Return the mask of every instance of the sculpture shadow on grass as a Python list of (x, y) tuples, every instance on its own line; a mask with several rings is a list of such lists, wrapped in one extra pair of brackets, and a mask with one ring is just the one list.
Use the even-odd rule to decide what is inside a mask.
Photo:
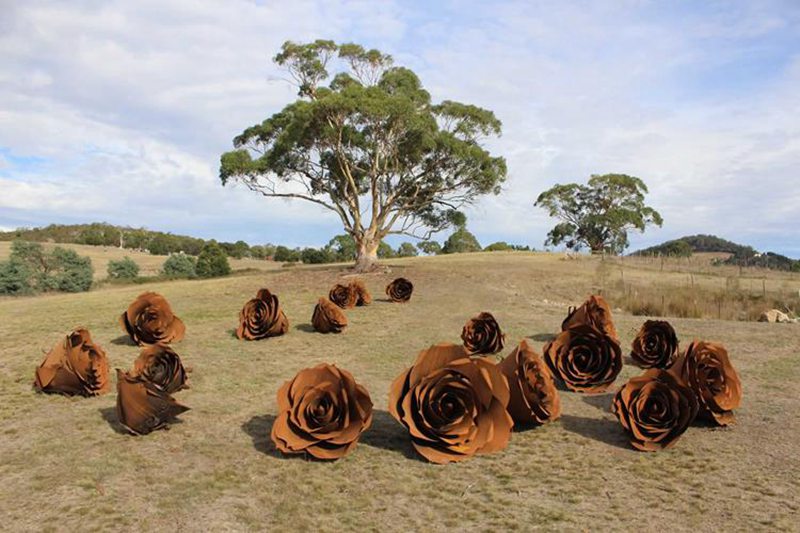
[(112, 344), (120, 346), (136, 346), (136, 343), (131, 339), (129, 335), (125, 334), (115, 338), (110, 341)]
[(101, 416), (116, 433), (121, 434), (129, 435), (130, 433), (119, 423), (115, 407), (108, 407), (99, 409)]
[(308, 323), (302, 323), (304, 324), (299, 324), (295, 325), (294, 329), (305, 332), (309, 333), (313, 333), (316, 332), (312, 324)]
[(583, 402), (596, 408), (606, 413), (611, 412), (611, 406), (615, 393), (604, 393), (602, 394), (586, 395), (581, 398)]
[(251, 437), (254, 448), (260, 452), (273, 457), (283, 457), (281, 453), (276, 448), (270, 437), (272, 426), (277, 416), (270, 414), (265, 415), (257, 415), (252, 417), (247, 421), (241, 425), (242, 430)]
[(585, 417), (563, 414), (560, 419), (562, 426), (565, 430), (582, 436), (586, 438), (598, 441), (619, 448), (627, 450), (631, 449), (623, 429), (618, 423), (612, 420), (603, 418), (603, 419)]
[(549, 342), (555, 339), (558, 335), (551, 333), (537, 333), (528, 337), (531, 339), (538, 342)]
[(360, 444), (402, 454), (407, 458), (412, 459), (419, 459), (411, 443), (411, 440), (407, 430), (391, 416), (389, 412), (382, 410), (373, 410), (373, 418), (371, 426), (360, 436)]

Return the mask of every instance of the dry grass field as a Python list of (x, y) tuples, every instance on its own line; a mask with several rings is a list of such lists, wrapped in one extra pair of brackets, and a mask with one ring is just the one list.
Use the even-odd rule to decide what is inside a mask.
[[(724, 342), (743, 381), (744, 399), (736, 426), (726, 430), (693, 425), (672, 450), (652, 455), (631, 450), (609, 409), (611, 394), (588, 396), (562, 391), (562, 418), (549, 426), (515, 433), (506, 451), (447, 466), (427, 464), (415, 456), (404, 431), (387, 413), (388, 384), (428, 345), (441, 341), (458, 342), (462, 324), (478, 311), (492, 311), (507, 335), (507, 352), (523, 337), (540, 347), (559, 327), (568, 306), (613, 282), (619, 274), (596, 259), (566, 261), (554, 254), (491, 253), (387, 261), (390, 271), (362, 276), (377, 299), (371, 306), (347, 311), (350, 325), (341, 336), (312, 333), (309, 322), (315, 300), (346, 273), (344, 266), (298, 267), (205, 281), (178, 281), (132, 286), (110, 286), (82, 294), (63, 294), (0, 300), (0, 506), (4, 530), (238, 531), (243, 530), (368, 531), (511, 530), (798, 530), (800, 520), (800, 325), (677, 318), (671, 320), (683, 341), (699, 338)], [(175, 396), (192, 409), (168, 430), (137, 438), (123, 433), (114, 418), (115, 393), (91, 399), (38, 395), (31, 390), (34, 369), (52, 345), (75, 326), (85, 325), (108, 353), (113, 367), (129, 368), (139, 350), (126, 342), (116, 320), (129, 302), (145, 289), (163, 293), (187, 325), (186, 339), (175, 347), (191, 370), (190, 389)], [(325, 361), (345, 367), (369, 390), (375, 407), (374, 422), (352, 454), (333, 464), (279, 456), (269, 439), (277, 389), (299, 369)], [(241, 305), (265, 285), (279, 295), (292, 326), (287, 336), (256, 342), (239, 342), (232, 334)], [(684, 267), (631, 261), (623, 264), (625, 282), (686, 284)], [(407, 305), (383, 301), (385, 283), (400, 274), (415, 282), (414, 296)], [(620, 310), (614, 315), (624, 346), (628, 346), (644, 318)], [(768, 288), (798, 293), (800, 276), (769, 275)], [(696, 287), (724, 285), (727, 274), (697, 272)], [(617, 385), (640, 371), (627, 363)]]

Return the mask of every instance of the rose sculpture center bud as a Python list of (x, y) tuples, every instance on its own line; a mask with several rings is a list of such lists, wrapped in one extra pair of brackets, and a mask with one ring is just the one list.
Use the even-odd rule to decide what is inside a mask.
[(35, 375), (34, 388), (40, 392), (70, 395), (95, 396), (108, 392), (111, 388), (108, 361), (105, 351), (98, 345), (94, 343), (88, 330), (79, 328), (69, 334), (62, 340), (56, 343), (36, 370)]
[(183, 339), (185, 332), (185, 327), (181, 319), (174, 315), (169, 304), (165, 298), (159, 294), (152, 292), (145, 292), (137, 297), (120, 317), (120, 324), (134, 342), (138, 345), (176, 342)]
[(399, 375), (392, 384), (389, 399), (389, 412), (408, 430), (415, 450), (430, 462), (441, 464), (466, 460), (474, 455), (495, 452), (505, 448), (510, 438), (513, 421), (506, 409), (510, 398), (508, 382), (494, 362), (486, 358), (471, 358), (463, 346), (445, 343), (432, 346), (419, 354), (413, 366)]
[(408, 280), (402, 277), (394, 280), (386, 286), (386, 293), (390, 300), (394, 302), (404, 303), (409, 301), (413, 291), (413, 284)]
[(176, 392), (184, 388), (188, 388), (186, 372), (178, 354), (169, 347), (162, 345), (155, 345), (143, 348), (139, 356), (134, 362), (131, 377), (141, 377), (165, 392), (169, 394)]

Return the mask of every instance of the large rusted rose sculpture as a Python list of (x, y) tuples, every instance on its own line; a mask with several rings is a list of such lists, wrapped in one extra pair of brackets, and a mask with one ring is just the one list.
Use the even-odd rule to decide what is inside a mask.
[(70, 395), (95, 396), (109, 392), (110, 386), (108, 361), (105, 351), (92, 341), (90, 333), (80, 327), (55, 344), (35, 372), (34, 388), (40, 392)]
[(372, 304), (372, 297), (370, 293), (361, 279), (357, 279), (350, 282), (349, 287), (351, 291), (355, 293), (356, 297), (356, 306), (364, 306)]
[(553, 373), (567, 388), (576, 392), (597, 393), (606, 391), (613, 383), (622, 368), (622, 356), (620, 346), (616, 339), (589, 325), (576, 325), (560, 333), (556, 338), (545, 345), (544, 352), (545, 360)]
[(154, 292), (145, 292), (137, 297), (135, 301), (131, 303), (126, 312), (121, 315), (120, 320), (121, 325), (135, 343), (140, 345), (145, 344), (168, 343), (182, 340), (185, 333), (185, 327), (181, 319), (174, 315), (168, 302), (163, 296)]
[(562, 323), (562, 331), (566, 330), (577, 325), (590, 325), (597, 329), (603, 331), (609, 336), (616, 339), (618, 338), (610, 307), (602, 296), (596, 295), (592, 295), (580, 306), (576, 308), (570, 309), (568, 316)]
[(186, 371), (178, 354), (169, 347), (164, 345), (153, 345), (144, 348), (134, 362), (131, 377), (140, 377), (153, 384), (160, 389), (170, 394), (187, 387), (187, 380)]
[(389, 397), (389, 411), (409, 432), (413, 445), (417, 452), (429, 461), (441, 464), (466, 460), (474, 455), (495, 452), (505, 448), (510, 438), (513, 421), (507, 410), (510, 396), (508, 382), (494, 362), (485, 358), (471, 358), (463, 346), (445, 343), (432, 346), (419, 354), (413, 366), (399, 375), (392, 384)]
[(347, 309), (355, 307), (357, 302), (358, 296), (353, 286), (351, 285), (336, 284), (330, 289), (328, 299), (342, 309)]
[(388, 284), (386, 288), (386, 293), (391, 301), (403, 303), (408, 302), (413, 292), (413, 284), (405, 278), (400, 277)]
[(177, 416), (190, 409), (177, 402), (164, 390), (148, 380), (143, 376), (133, 376), (117, 368), (117, 398), (116, 411), (119, 422), (132, 433), (138, 435), (145, 435), (157, 429), (167, 427), (168, 423)]
[(685, 431), (698, 413), (698, 404), (694, 393), (668, 372), (661, 369), (650, 369), (641, 376), (632, 378), (618, 391), (613, 400), (612, 409), (627, 433), (632, 446), (641, 451), (657, 451), (672, 446)]
[(332, 460), (341, 458), (355, 447), (361, 434), (371, 425), (373, 405), (367, 390), (356, 382), (350, 373), (333, 365), (321, 364), (315, 367), (302, 370), (292, 379), (286, 382), (277, 393), (278, 415), (272, 426), (271, 438), (278, 450), (285, 454), (304, 454), (317, 459)]
[(236, 335), (239, 339), (256, 340), (283, 335), (288, 331), (289, 322), (281, 307), (277, 296), (273, 294), (267, 289), (260, 289), (255, 298), (246, 302), (239, 315), (239, 325), (236, 331)]
[(526, 340), (524, 340), (497, 366), (507, 378), (510, 391), (510, 398), (508, 410), (514, 421), (515, 425), (539, 425), (558, 419), (561, 413), (560, 398), (552, 374), (545, 363)]
[(347, 325), (347, 319), (342, 310), (328, 299), (323, 297), (319, 299), (318, 303), (315, 307), (312, 316), (312, 325), (317, 332), (324, 333), (339, 333), (343, 331)]
[(473, 354), (491, 354), (496, 353), (502, 350), (504, 345), (504, 336), (497, 322), (492, 314), (487, 312), (481, 312), (480, 314), (470, 319), (464, 326), (462, 330), (461, 338), (467, 351)]
[(665, 321), (648, 320), (642, 326), (637, 335), (632, 342), (631, 357), (638, 366), (645, 368), (659, 368), (664, 369), (670, 366), (677, 354), (679, 345), (676, 332), (669, 322)]
[(725, 426), (735, 423), (734, 409), (739, 408), (742, 397), (742, 389), (739, 377), (729, 359), (727, 351), (721, 344), (703, 341), (694, 341), (689, 345), (684, 353), (679, 356), (668, 371), (695, 392), (699, 406), (699, 415), (721, 426)]

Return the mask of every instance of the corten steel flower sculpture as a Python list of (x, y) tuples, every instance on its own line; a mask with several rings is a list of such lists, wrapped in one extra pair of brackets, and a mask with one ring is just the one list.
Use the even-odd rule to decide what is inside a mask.
[(507, 377), (510, 391), (510, 399), (508, 407), (508, 411), (514, 420), (515, 426), (530, 425), (540, 425), (558, 419), (561, 413), (560, 398), (552, 374), (545, 363), (525, 339), (498, 365), (498, 369)]
[(279, 413), (272, 426), (271, 438), (278, 450), (285, 454), (305, 454), (316, 459), (333, 460), (343, 457), (355, 447), (361, 435), (371, 424), (373, 405), (367, 390), (356, 382), (350, 373), (333, 365), (321, 364), (315, 367), (302, 370), (293, 378), (285, 383), (276, 394)]
[(357, 302), (358, 296), (354, 288), (350, 285), (336, 284), (330, 289), (328, 299), (342, 309), (347, 309), (355, 307)]
[(441, 464), (466, 460), (474, 455), (495, 452), (505, 448), (510, 438), (513, 421), (507, 410), (510, 396), (508, 382), (494, 362), (486, 358), (471, 358), (463, 346), (444, 343), (435, 345), (421, 352), (412, 366), (399, 375), (392, 384), (389, 396), (389, 412), (408, 430), (414, 447), (418, 453), (431, 462)]
[(561, 332), (556, 338), (545, 345), (544, 352), (545, 360), (556, 378), (562, 381), (567, 388), (575, 392), (598, 393), (606, 391), (613, 383), (622, 368), (622, 357), (620, 345), (616, 339), (589, 325), (578, 325)]
[(637, 365), (643, 368), (657, 368), (666, 369), (671, 365), (678, 352), (678, 340), (675, 330), (668, 321), (647, 320), (642, 326), (637, 335), (632, 342), (631, 357)]
[(178, 354), (166, 345), (151, 345), (142, 349), (139, 356), (134, 362), (133, 369), (130, 373), (130, 377), (140, 377), (153, 384), (158, 388), (169, 394), (176, 392), (184, 388), (188, 389), (186, 371)]
[(481, 312), (480, 314), (467, 321), (462, 330), (461, 338), (467, 351), (473, 354), (491, 354), (499, 352), (503, 349), (505, 336), (502, 332), (497, 322), (492, 314), (487, 312)]
[(177, 402), (165, 391), (142, 376), (133, 376), (117, 368), (117, 398), (116, 411), (119, 422), (132, 433), (138, 435), (144, 435), (161, 428), (165, 428), (172, 419), (190, 409)]
[(659, 369), (650, 369), (640, 376), (632, 378), (616, 393), (612, 405), (612, 410), (627, 433), (631, 445), (640, 451), (656, 451), (671, 447), (685, 431), (698, 413), (698, 403), (694, 392), (665, 370)]
[(580, 306), (576, 308), (571, 308), (567, 317), (562, 323), (562, 331), (566, 330), (577, 325), (590, 325), (604, 332), (609, 336), (618, 340), (618, 335), (614, 324), (610, 307), (602, 296), (592, 295)]
[(670, 373), (691, 389), (697, 396), (699, 407), (699, 415), (721, 426), (726, 426), (735, 423), (734, 409), (739, 408), (742, 397), (742, 389), (739, 377), (729, 359), (727, 351), (721, 344), (702, 341), (694, 341), (689, 345), (684, 353), (680, 355), (669, 369)]
[(85, 329), (79, 328), (72, 332), (63, 339), (55, 344), (35, 372), (34, 388), (40, 392), (70, 395), (95, 396), (109, 392), (111, 385), (109, 378), (109, 370), (107, 357), (105, 351), (92, 341), (90, 333)]
[(349, 286), (351, 291), (355, 292), (356, 296), (356, 306), (364, 306), (372, 304), (372, 297), (366, 286), (362, 280), (357, 279), (350, 282)]
[(394, 280), (386, 286), (386, 293), (391, 301), (403, 303), (408, 302), (413, 292), (413, 284), (408, 280), (402, 277)]
[(185, 333), (185, 326), (181, 319), (174, 315), (168, 302), (163, 296), (154, 292), (145, 292), (137, 297), (135, 301), (131, 303), (126, 312), (121, 315), (120, 320), (121, 325), (135, 343), (140, 345), (145, 344), (168, 343), (182, 340)]
[(346, 327), (348, 322), (346, 317), (342, 310), (327, 298), (321, 297), (314, 309), (312, 317), (312, 324), (315, 330), (321, 333), (341, 333)]
[(265, 288), (259, 290), (256, 297), (246, 302), (239, 314), (239, 325), (236, 331), (236, 335), (239, 339), (250, 340), (257, 340), (285, 334), (289, 328), (289, 322), (281, 307), (277, 296)]

